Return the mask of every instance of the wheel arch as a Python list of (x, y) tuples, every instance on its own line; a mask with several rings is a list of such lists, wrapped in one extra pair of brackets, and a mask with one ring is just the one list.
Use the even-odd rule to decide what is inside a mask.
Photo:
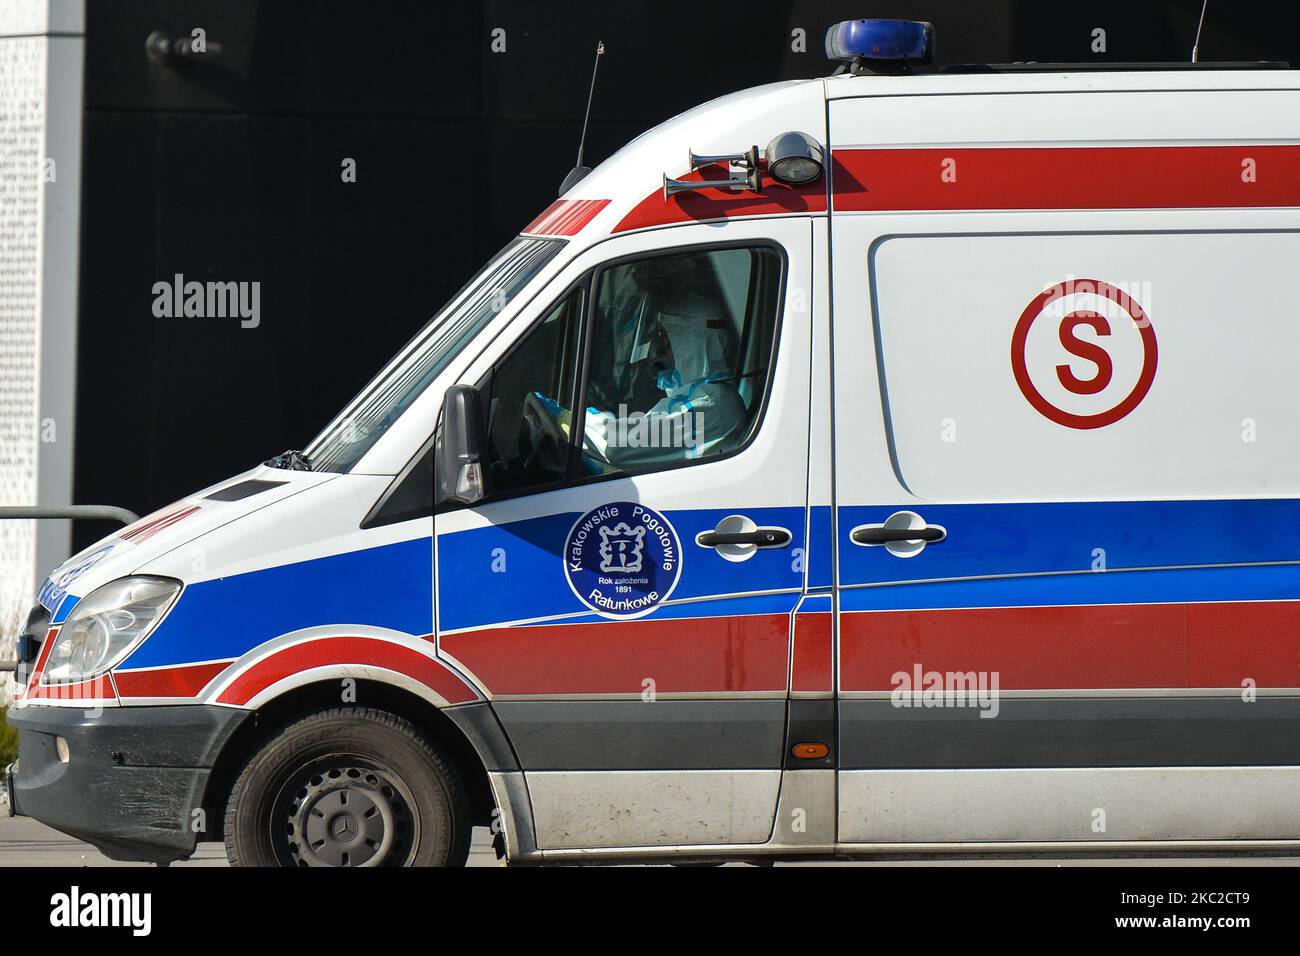
[[(513, 754), (487, 702), (478, 702), (444, 710), (407, 689), (377, 680), (356, 679), (354, 704), (381, 709), (407, 719), (445, 752), (462, 776), (470, 800), (471, 822), (473, 826), (492, 826), (495, 803), (487, 772), (506, 755), (513, 761)], [(207, 821), (206, 840), (220, 840), (230, 791), (245, 764), (264, 743), (289, 724), (314, 711), (341, 705), (338, 678), (296, 686), (268, 701), (253, 711), (225, 744), (209, 776), (202, 803)]]

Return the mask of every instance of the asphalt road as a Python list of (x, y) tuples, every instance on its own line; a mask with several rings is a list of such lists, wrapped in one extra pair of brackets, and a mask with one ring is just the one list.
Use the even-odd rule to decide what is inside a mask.
[[(11, 818), (0, 816), (0, 868), (53, 866), (74, 867), (144, 866), (149, 864), (118, 863), (108, 859), (92, 847), (55, 831), (29, 818)], [(1132, 860), (1087, 860), (1059, 858), (1013, 861), (950, 861), (945, 865), (985, 866), (1006, 864), (1034, 866), (1087, 865), (1183, 866), (1230, 865), (1300, 866), (1300, 858), (1191, 858), (1181, 857)], [(500, 866), (490, 845), (487, 828), (476, 828), (468, 866)], [(201, 844), (194, 858), (174, 866), (181, 867), (210, 866), (225, 867), (224, 846), (216, 843)], [(934, 865), (934, 861), (908, 861), (903, 863), (824, 863), (830, 866)]]
[[(0, 816), (0, 867), (39, 867), (43, 866), (88, 867), (144, 866), (151, 864), (121, 863), (108, 859), (91, 846), (64, 835), (29, 818)], [(227, 867), (223, 844), (219, 843), (202, 843), (192, 859), (173, 865), (179, 867)], [(469, 861), (470, 866), (498, 866), (487, 828), (476, 828)]]

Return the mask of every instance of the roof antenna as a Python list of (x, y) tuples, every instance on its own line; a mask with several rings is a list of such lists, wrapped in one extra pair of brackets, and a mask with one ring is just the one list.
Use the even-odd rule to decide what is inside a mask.
[(1205, 14), (1208, 4), (1208, 0), (1203, 0), (1202, 8), (1191, 55), (1191, 62), (1194, 64), (1198, 62), (1199, 54), (1199, 42), (1204, 21)]
[(598, 41), (588, 101), (577, 156), (577, 165), (567, 174), (560, 187), (559, 194), (562, 195), (587, 175), (591, 170), (583, 165), (583, 156), (585, 144), (585, 138), (589, 121), (600, 58), (605, 52), (603, 41)]

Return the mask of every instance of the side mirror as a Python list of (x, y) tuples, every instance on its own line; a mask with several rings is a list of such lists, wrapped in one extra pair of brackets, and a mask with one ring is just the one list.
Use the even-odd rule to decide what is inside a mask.
[(472, 505), (486, 497), (487, 489), (484, 455), (485, 438), (482, 423), (480, 396), (474, 387), (454, 384), (447, 389), (442, 406), (442, 421), (435, 447), (435, 503), (451, 502)]

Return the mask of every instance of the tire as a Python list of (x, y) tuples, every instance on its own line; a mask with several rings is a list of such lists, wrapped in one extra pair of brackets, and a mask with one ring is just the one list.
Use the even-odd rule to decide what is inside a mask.
[(225, 819), (225, 847), (231, 866), (464, 866), (472, 834), (465, 786), (452, 762), (405, 718), (373, 708), (337, 707), (315, 712), (282, 728), (251, 757), (231, 789)]

